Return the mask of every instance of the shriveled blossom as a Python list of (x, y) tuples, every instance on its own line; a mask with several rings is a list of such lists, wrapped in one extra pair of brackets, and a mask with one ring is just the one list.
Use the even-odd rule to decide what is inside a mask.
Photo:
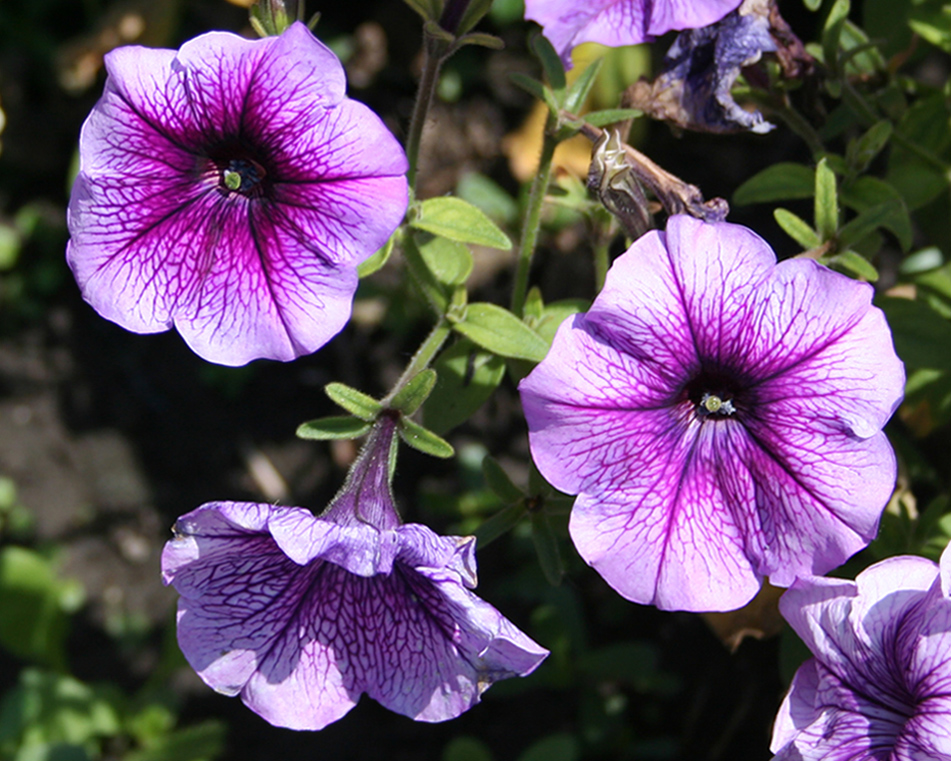
[(826, 573), (864, 546), (875, 536), (880, 514), (893, 489), (896, 472), (894, 453), (881, 429), (901, 400), (904, 376), (883, 313), (871, 305), (872, 289), (804, 258), (776, 263), (775, 254), (761, 238), (742, 226), (672, 216), (665, 232), (649, 232), (613, 263), (604, 289), (589, 310), (562, 323), (547, 358), (519, 385), (534, 459), (542, 474), (557, 488), (577, 496), (569, 528), (578, 551), (623, 597), (667, 609), (730, 610), (750, 601), (767, 575), (775, 586), (787, 586), (799, 575)]
[(525, 0), (525, 17), (540, 24), (544, 34), (558, 52), (567, 68), (571, 66), (570, 53), (572, 48), (584, 42), (595, 42), (612, 47), (647, 42), (670, 31), (703, 27), (715, 22), (740, 5), (741, 0), (590, 0), (583, 2), (576, 0)]
[(389, 487), (389, 456), (395, 424), (385, 419), (377, 427), (339, 494), (320, 518), (301, 508), (230, 502), (207, 503), (179, 519), (162, 556), (164, 580), (179, 592), (178, 640), (188, 661), (206, 683), (225, 695), (241, 695), (245, 704), (272, 724), (297, 729), (319, 729), (347, 714), (364, 692), (391, 710), (418, 720), (434, 722), (454, 718), (477, 703), (482, 692), (499, 679), (530, 673), (548, 654), (490, 605), (468, 591), (476, 585), (475, 538), (440, 536), (420, 524), (400, 524)]
[(642, 80), (635, 84), (630, 95), (630, 105), (643, 110), (654, 118), (666, 120), (682, 128), (705, 132), (724, 133), (747, 131), (764, 134), (775, 126), (765, 120), (760, 112), (744, 110), (734, 99), (731, 90), (742, 69), (759, 61), (764, 52), (777, 52), (777, 45), (771, 34), (769, 4), (764, 2), (747, 3), (714, 24), (703, 28), (684, 31), (677, 38), (665, 57), (661, 74), (651, 83)]
[(780, 611), (814, 655), (797, 672), (776, 719), (771, 747), (777, 761), (899, 761), (951, 759), (951, 551), (945, 550), (938, 565), (927, 559), (911, 556), (893, 557), (869, 567), (853, 581), (829, 578), (799, 578), (780, 600)]
[(107, 54), (105, 91), (82, 128), (79, 171), (67, 212), (71, 237), (66, 256), (86, 300), (103, 316), (134, 332), (153, 333), (175, 327), (194, 351), (208, 360), (236, 366), (257, 358), (288, 360), (317, 350), (347, 322), (357, 281), (356, 266), (381, 246), (403, 218), (407, 204), (406, 157), (397, 141), (371, 109), (345, 97), (345, 75), (338, 58), (298, 22), (280, 36), (251, 41), (225, 32), (210, 32), (185, 43), (179, 51), (128, 46)]

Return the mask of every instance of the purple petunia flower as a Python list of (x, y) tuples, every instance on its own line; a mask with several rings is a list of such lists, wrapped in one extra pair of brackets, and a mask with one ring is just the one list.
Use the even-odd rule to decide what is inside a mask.
[(588, 312), (562, 323), (547, 357), (520, 385), (533, 457), (542, 474), (558, 489), (577, 495), (569, 529), (579, 553), (625, 598), (667, 609), (730, 610), (753, 598), (765, 576), (776, 586), (787, 586), (799, 575), (824, 572), (838, 565), (874, 538), (880, 514), (893, 489), (896, 472), (894, 453), (881, 429), (901, 400), (904, 376), (883, 313), (870, 305), (873, 289), (803, 258), (777, 263), (767, 243), (743, 226), (672, 216), (665, 233), (649, 232), (613, 263), (605, 287)]
[(669, 31), (704, 27), (715, 22), (740, 5), (741, 0), (587, 0), (525, 0), (525, 18), (538, 22), (543, 28), (543, 32), (558, 52), (567, 68), (571, 66), (570, 53), (572, 48), (584, 42), (594, 42), (613, 47), (647, 42)]
[(798, 669), (775, 722), (771, 747), (778, 761), (853, 761), (858, 759), (903, 761), (951, 759), (951, 550), (944, 550), (939, 566), (921, 557), (903, 556), (883, 560), (860, 573), (855, 581), (820, 578), (798, 579), (779, 601), (782, 614), (815, 656)]
[(136, 333), (155, 333), (175, 327), (194, 351), (207, 360), (237, 366), (258, 358), (288, 360), (317, 350), (347, 322), (357, 281), (356, 266), (384, 243), (403, 218), (407, 204), (406, 158), (396, 139), (367, 107), (345, 97), (345, 74), (337, 57), (298, 22), (280, 36), (251, 41), (229, 33), (211, 32), (185, 43), (179, 51), (129, 46), (106, 55), (107, 80), (104, 93), (84, 125), (80, 141), (80, 168), (67, 213), (71, 237), (66, 256), (86, 299), (103, 316)]
[(400, 524), (389, 487), (389, 455), (395, 423), (384, 418), (374, 431), (340, 493), (319, 518), (304, 509), (231, 502), (209, 503), (182, 517), (175, 525), (175, 538), (167, 543), (162, 558), (164, 580), (179, 591), (178, 639), (186, 658), (207, 684), (226, 695), (240, 694), (245, 704), (272, 724), (297, 729), (320, 729), (346, 714), (364, 692), (391, 710), (427, 722), (454, 718), (478, 702), (480, 694), (496, 680), (530, 673), (549, 654), (488, 604), (468, 591), (476, 585), (475, 537), (441, 537), (419, 524)]

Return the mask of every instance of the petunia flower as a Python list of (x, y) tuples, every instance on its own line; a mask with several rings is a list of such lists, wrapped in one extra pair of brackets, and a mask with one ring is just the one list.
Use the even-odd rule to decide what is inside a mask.
[(648, 42), (669, 31), (703, 27), (715, 22), (740, 5), (741, 0), (587, 0), (525, 0), (525, 18), (535, 21), (543, 27), (543, 33), (558, 52), (567, 69), (571, 67), (570, 53), (572, 48), (584, 42), (595, 42), (612, 47)]
[(384, 419), (372, 434), (340, 493), (319, 518), (302, 508), (231, 502), (208, 503), (180, 518), (162, 556), (163, 579), (179, 591), (178, 640), (188, 661), (206, 683), (224, 695), (241, 695), (245, 704), (272, 724), (297, 729), (319, 729), (347, 714), (364, 692), (389, 709), (418, 720), (433, 722), (454, 718), (478, 702), (481, 693), (497, 680), (530, 673), (549, 654), (488, 604), (468, 591), (476, 585), (475, 538), (439, 536), (423, 525), (400, 523), (389, 487), (389, 455), (394, 433), (394, 421)]
[(73, 188), (67, 216), (71, 237), (66, 256), (86, 300), (104, 317), (137, 333), (155, 333), (175, 327), (194, 351), (207, 360), (237, 366), (258, 358), (288, 360), (317, 350), (347, 322), (357, 281), (356, 266), (380, 247), (403, 219), (407, 203), (406, 158), (396, 139), (369, 108), (345, 97), (345, 74), (337, 57), (298, 22), (280, 36), (251, 41), (223, 31), (208, 33), (187, 42), (178, 51), (126, 46), (107, 54), (105, 92), (84, 124), (80, 140), (80, 171)]
[(880, 515), (892, 491), (896, 474), (895, 456), (881, 429), (901, 400), (904, 376), (883, 313), (871, 305), (872, 289), (804, 258), (777, 262), (764, 240), (740, 225), (702, 222), (683, 215), (670, 217), (665, 233), (649, 232), (616, 260), (591, 310), (562, 323), (548, 355), (520, 385), (533, 458), (542, 474), (559, 490), (578, 495), (570, 519), (569, 530), (578, 551), (624, 598), (666, 609), (717, 611), (741, 607), (755, 595), (766, 575), (775, 586), (787, 586), (799, 575), (826, 573), (874, 538)]
[(886, 559), (861, 572), (855, 581), (827, 578), (799, 578), (779, 601), (782, 614), (815, 656), (799, 667), (776, 719), (771, 746), (777, 761), (851, 761), (859, 759), (887, 759), (898, 761), (951, 759), (951, 550), (945, 550), (938, 565), (921, 557), (903, 556)]

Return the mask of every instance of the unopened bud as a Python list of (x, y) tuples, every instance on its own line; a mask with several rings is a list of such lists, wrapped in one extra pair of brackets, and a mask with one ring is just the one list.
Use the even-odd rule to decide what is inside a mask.
[(645, 233), (651, 226), (651, 222), (647, 199), (629, 163), (625, 149), (618, 132), (605, 130), (595, 144), (593, 148), (587, 183), (589, 188), (598, 195), (601, 202), (620, 222), (630, 237), (635, 240)]

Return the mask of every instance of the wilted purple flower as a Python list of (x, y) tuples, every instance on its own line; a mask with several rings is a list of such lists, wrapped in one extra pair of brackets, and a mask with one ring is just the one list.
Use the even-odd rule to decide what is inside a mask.
[(115, 49), (105, 60), (108, 77), (103, 95), (86, 121), (80, 140), (80, 170), (70, 199), (68, 261), (87, 300), (103, 316), (134, 332), (155, 333), (175, 326), (192, 349), (207, 360), (238, 366), (258, 357), (286, 360), (317, 350), (346, 324), (357, 282), (355, 267), (383, 244), (402, 219), (407, 205), (406, 158), (395, 138), (367, 107), (345, 97), (345, 77), (340, 61), (299, 22), (280, 36), (252, 41), (217, 31), (187, 41), (179, 51), (132, 46)]
[(525, 17), (540, 24), (545, 35), (558, 52), (566, 66), (571, 67), (570, 54), (572, 48), (584, 42), (594, 42), (613, 47), (647, 42), (669, 31), (697, 28), (712, 24), (740, 5), (741, 0), (587, 0), (525, 0)]
[(547, 358), (520, 384), (533, 457), (543, 475), (557, 488), (578, 496), (569, 527), (578, 551), (623, 597), (667, 609), (726, 610), (742, 606), (755, 595), (765, 575), (776, 586), (787, 586), (799, 575), (826, 572), (870, 542), (895, 481), (895, 457), (881, 429), (902, 398), (903, 376), (883, 313), (870, 305), (873, 289), (803, 258), (777, 263), (769, 245), (745, 227), (672, 216), (665, 232), (649, 232), (612, 265), (605, 287), (588, 312), (568, 319), (559, 329)]
[(856, 761), (860, 759), (902, 761), (951, 759), (951, 550), (944, 551), (939, 566), (925, 558), (909, 556), (889, 558), (861, 572), (855, 581), (811, 577), (797, 580), (780, 601), (780, 611), (815, 656), (800, 667), (776, 719), (771, 748), (779, 761)]
[(636, 84), (631, 95), (631, 105), (658, 119), (667, 120), (685, 129), (717, 133), (748, 131), (761, 134), (769, 131), (775, 126), (764, 120), (761, 112), (744, 110), (734, 99), (731, 90), (742, 69), (759, 61), (763, 53), (777, 51), (777, 44), (771, 35), (768, 3), (750, 4), (750, 12), (744, 14), (747, 4), (711, 26), (681, 32), (665, 57), (662, 71), (653, 83), (643, 81)]
[(496, 680), (530, 673), (548, 654), (491, 606), (468, 591), (477, 584), (474, 537), (441, 537), (420, 524), (400, 524), (389, 487), (389, 453), (394, 431), (392, 420), (377, 427), (342, 490), (320, 518), (301, 508), (230, 502), (209, 503), (180, 518), (162, 556), (164, 580), (179, 591), (178, 641), (189, 662), (209, 686), (226, 695), (240, 694), (245, 704), (272, 724), (298, 729), (319, 729), (345, 715), (365, 692), (391, 710), (424, 721), (441, 721), (457, 716), (478, 702), (480, 694)]

